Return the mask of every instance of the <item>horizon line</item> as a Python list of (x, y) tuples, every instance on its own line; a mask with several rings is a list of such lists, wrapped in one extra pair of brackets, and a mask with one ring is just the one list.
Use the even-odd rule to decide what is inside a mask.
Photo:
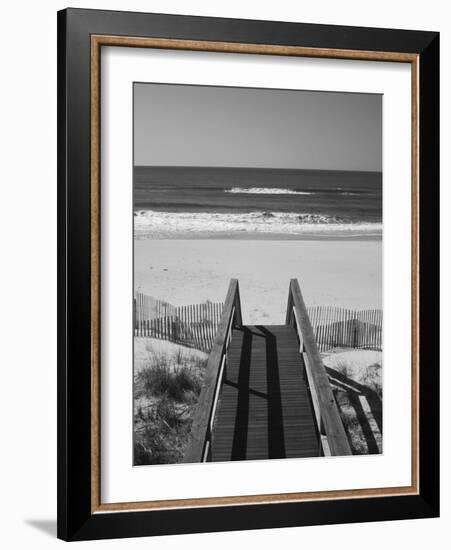
[(382, 174), (384, 170), (371, 170), (349, 169), (334, 169), (312, 168), (308, 168), (290, 167), (286, 168), (270, 166), (248, 166), (202, 165), (172, 165), (134, 164), (132, 168), (203, 168), (207, 169), (211, 168), (232, 169), (243, 169), (266, 170), (286, 170), (311, 171), (334, 172), (348, 172), (373, 173)]

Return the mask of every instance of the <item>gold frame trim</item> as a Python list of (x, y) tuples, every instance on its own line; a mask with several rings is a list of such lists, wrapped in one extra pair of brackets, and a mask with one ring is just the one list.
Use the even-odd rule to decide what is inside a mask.
[[(104, 35), (91, 35), (91, 42), (91, 513), (103, 513), (125, 511), (155, 510), (279, 503), (395, 496), (419, 494), (419, 272), (419, 55), (405, 53), (296, 47), (290, 46), (135, 37)], [(411, 116), (412, 130), (411, 143), (412, 157), (412, 265), (411, 269), (412, 295), (412, 475), (411, 486), (346, 490), (219, 497), (133, 502), (125, 502), (102, 504), (100, 497), (100, 181), (100, 51), (102, 46), (132, 47), (251, 54), (396, 62), (410, 63), (412, 74), (412, 112)]]

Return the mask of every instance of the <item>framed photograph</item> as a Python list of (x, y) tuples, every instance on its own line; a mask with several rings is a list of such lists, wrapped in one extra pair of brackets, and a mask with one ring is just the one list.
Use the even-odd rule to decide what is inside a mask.
[(59, 204), (58, 537), (76, 540), (431, 517), (439, 514), (438, 212), (439, 176), (439, 34), (431, 32), (69, 9), (58, 13), (58, 182)]

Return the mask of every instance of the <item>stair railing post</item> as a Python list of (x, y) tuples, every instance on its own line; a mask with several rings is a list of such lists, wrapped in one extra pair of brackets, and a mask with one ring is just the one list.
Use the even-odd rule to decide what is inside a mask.
[[(305, 366), (312, 398), (315, 405), (315, 413), (317, 421), (317, 426), (324, 454), (329, 453), (334, 456), (342, 456), (352, 454), (346, 433), (330, 383), (329, 379), (317, 346), (315, 334), (304, 302), (298, 281), (294, 278), (290, 282), (290, 289), (287, 314), (287, 325), (293, 315), (302, 349), (306, 350), (302, 354)], [(325, 437), (321, 436), (324, 431)], [(290, 310), (294, 310), (292, 314)]]

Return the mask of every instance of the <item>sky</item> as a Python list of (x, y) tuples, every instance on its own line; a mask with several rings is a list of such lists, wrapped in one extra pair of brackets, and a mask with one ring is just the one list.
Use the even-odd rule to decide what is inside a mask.
[(135, 83), (134, 88), (134, 165), (255, 167), (375, 171), (382, 171), (382, 95), (242, 88)]

